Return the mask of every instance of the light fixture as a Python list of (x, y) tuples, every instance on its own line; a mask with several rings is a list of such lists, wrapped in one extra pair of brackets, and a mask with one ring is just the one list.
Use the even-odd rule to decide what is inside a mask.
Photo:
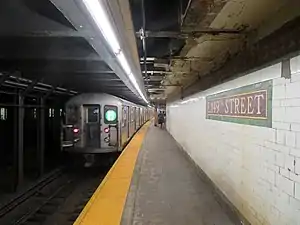
[(93, 19), (100, 30), (100, 31), (104, 37), (111, 48), (113, 52), (117, 58), (124, 71), (129, 78), (131, 82), (134, 86), (138, 92), (139, 94), (146, 103), (148, 103), (147, 99), (146, 98), (142, 92), (139, 86), (135, 77), (132, 73), (132, 71), (129, 64), (126, 59), (125, 55), (122, 50), (109, 19), (103, 6), (100, 1), (102, 0), (82, 0)]
[(117, 54), (117, 58), (122, 66), (126, 74), (129, 75), (131, 72), (130, 66), (129, 65), (123, 53), (124, 52), (119, 52), (121, 53)]
[(93, 19), (99, 28), (101, 32), (112, 49), (115, 55), (116, 54), (121, 50), (121, 48), (117, 39), (114, 33), (113, 29), (105, 11), (99, 0), (83, 0), (83, 2), (91, 15)]
[(140, 89), (139, 84), (138, 86), (137, 82), (132, 73), (128, 74), (129, 77), (135, 87), (140, 95), (144, 101), (148, 104), (148, 101), (145, 97)]

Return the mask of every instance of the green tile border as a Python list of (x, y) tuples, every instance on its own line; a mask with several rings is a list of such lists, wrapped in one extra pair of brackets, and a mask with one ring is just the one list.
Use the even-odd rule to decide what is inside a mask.
[(235, 89), (227, 91), (222, 92), (217, 94), (207, 96), (206, 99), (206, 105), (205, 107), (207, 107), (207, 101), (210, 101), (216, 99), (225, 97), (229, 97), (233, 95), (236, 95), (251, 92), (259, 91), (263, 90), (267, 90), (267, 118), (265, 119), (243, 118), (239, 118), (227, 116), (217, 115), (208, 115), (207, 113), (207, 109), (205, 108), (206, 112), (206, 119), (217, 120), (219, 121), (235, 123), (249, 125), (265, 127), (272, 127), (272, 101), (273, 81), (271, 80), (253, 84), (245, 86)]

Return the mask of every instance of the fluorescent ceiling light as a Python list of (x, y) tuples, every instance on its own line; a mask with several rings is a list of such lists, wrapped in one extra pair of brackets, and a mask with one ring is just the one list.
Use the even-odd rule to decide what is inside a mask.
[(117, 57), (118, 59), (125, 72), (136, 89), (141, 97), (142, 97), (144, 101), (148, 103), (147, 99), (145, 97), (140, 89), (140, 88), (134, 75), (133, 75), (129, 65), (125, 57), (125, 56), (122, 51), (117, 55)]
[(126, 74), (127, 75), (129, 75), (131, 73), (131, 69), (122, 51), (117, 55), (117, 59), (118, 59)]
[(143, 94), (139, 86), (135, 77), (132, 73), (129, 63), (128, 63), (124, 54), (121, 48), (117, 38), (112, 27), (109, 19), (105, 11), (103, 6), (100, 2), (100, 0), (83, 0), (83, 2), (87, 8), (91, 15), (93, 19), (99, 28), (101, 32), (110, 46), (113, 52), (116, 56), (126, 75), (127, 75), (139, 94), (146, 103), (148, 103), (147, 99), (146, 98)]
[(148, 102), (148, 101), (144, 95), (143, 94), (134, 76), (131, 72), (130, 74), (128, 74), (129, 79), (130, 79), (138, 92), (142, 98), (147, 104)]
[(118, 54), (121, 49), (120, 45), (109, 20), (103, 7), (99, 1), (100, 0), (83, 0), (83, 2), (86, 6), (91, 15), (99, 28), (101, 32), (110, 46), (114, 54)]

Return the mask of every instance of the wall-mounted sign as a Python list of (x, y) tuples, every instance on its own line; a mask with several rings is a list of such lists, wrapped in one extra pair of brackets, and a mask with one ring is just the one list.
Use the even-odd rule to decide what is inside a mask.
[(208, 119), (224, 121), (244, 124), (271, 127), (272, 125), (272, 80), (246, 86), (239, 88), (212, 95), (206, 97), (206, 118)]

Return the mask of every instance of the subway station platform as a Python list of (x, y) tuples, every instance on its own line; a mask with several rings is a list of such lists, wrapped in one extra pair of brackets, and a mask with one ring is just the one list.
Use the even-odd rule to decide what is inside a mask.
[(76, 221), (76, 225), (82, 224), (87, 225), (115, 225), (119, 224), (126, 225), (168, 225), (191, 225), (195, 224), (208, 225), (227, 225), (236, 224), (227, 213), (226, 208), (222, 207), (211, 188), (201, 177), (195, 168), (177, 145), (175, 141), (167, 131), (154, 126), (148, 122), (134, 137), (107, 175), (86, 206)]

